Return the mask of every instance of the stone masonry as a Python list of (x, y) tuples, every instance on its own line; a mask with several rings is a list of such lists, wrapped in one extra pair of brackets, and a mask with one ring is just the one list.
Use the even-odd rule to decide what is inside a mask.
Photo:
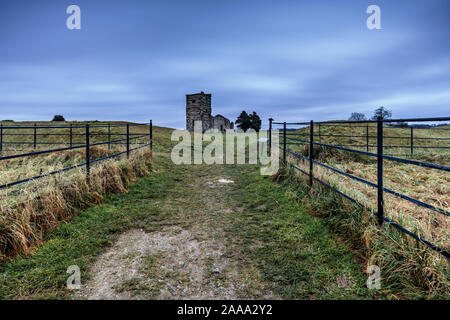
[(186, 95), (186, 129), (189, 131), (194, 131), (194, 121), (202, 121), (202, 131), (204, 132), (209, 129), (217, 129), (223, 133), (226, 129), (234, 129), (234, 124), (228, 119), (221, 115), (212, 116), (211, 98), (211, 94), (206, 94), (203, 92), (201, 92), (197, 94), (190, 94)]

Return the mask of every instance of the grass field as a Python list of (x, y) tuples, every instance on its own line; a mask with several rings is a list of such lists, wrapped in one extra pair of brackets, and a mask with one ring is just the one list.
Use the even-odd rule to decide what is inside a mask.
[[(304, 178), (283, 170), (271, 179), (260, 175), (258, 165), (175, 165), (170, 161), (171, 141), (169, 128), (154, 127), (154, 154), (152, 163), (145, 162), (150, 158), (147, 153), (133, 155), (131, 160), (122, 159), (95, 164), (93, 188), (86, 188), (83, 171), (77, 171), (31, 183), (2, 198), (1, 228), (4, 251), (0, 268), (0, 298), (25, 299), (48, 298), (68, 299), (79, 298), (65, 287), (67, 266), (75, 264), (81, 267), (84, 281), (93, 281), (92, 265), (126, 233), (133, 230), (141, 230), (149, 235), (160, 234), (172, 239), (188, 233), (193, 237), (188, 244), (206, 243), (211, 251), (218, 247), (222, 253), (220, 263), (227, 261), (221, 273), (212, 273), (216, 261), (214, 256), (182, 257), (183, 266), (162, 252), (139, 257), (143, 262), (139, 276), (122, 279), (114, 285), (116, 294), (137, 298), (180, 298), (178, 288), (188, 288), (185, 298), (222, 297), (221, 293), (231, 291), (234, 298), (339, 299), (403, 299), (407, 298), (448, 299), (449, 263), (442, 257), (412, 241), (406, 236), (387, 226), (379, 228), (373, 215), (344, 201), (340, 196), (317, 186), (310, 190)], [(416, 168), (393, 168), (386, 163), (386, 185), (448, 210), (448, 176), (430, 176), (426, 168), (422, 177)], [(387, 214), (444, 246), (448, 236), (438, 217), (426, 215), (397, 201), (387, 199)], [(317, 149), (318, 158), (324, 162), (373, 181), (374, 161), (362, 158)], [(83, 157), (75, 151), (65, 151), (50, 157), (37, 156), (28, 159), (31, 172), (40, 172), (35, 167), (48, 169), (62, 167), (60, 162), (75, 163)], [(369, 205), (373, 205), (371, 189), (359, 186), (352, 188), (348, 181), (316, 169), (321, 178)], [(365, 284), (367, 266), (377, 264), (382, 269), (382, 290), (368, 291)], [(183, 265), (201, 268), (204, 276), (200, 286), (194, 287)], [(12, 162), (1, 170), (14, 178), (14, 170), (28, 162)], [(124, 268), (136, 258), (141, 254), (133, 252), (123, 257)], [(444, 164), (447, 156), (428, 154), (429, 158)], [(234, 180), (233, 184), (220, 186), (215, 183), (220, 178)], [(94, 154), (100, 156), (112, 152), (100, 147)], [(167, 264), (176, 266), (173, 271), (161, 272)], [(305, 152), (300, 146), (292, 146), (300, 152)], [(180, 242), (176, 248), (182, 248), (186, 243)], [(68, 199), (67, 194), (78, 195)], [(175, 290), (164, 291), (166, 286)], [(411, 184), (419, 177), (417, 185)], [(396, 208), (402, 208), (401, 216)], [(425, 234), (430, 229), (434, 234)]]
[[(2, 231), (0, 235), (0, 260), (20, 252), (27, 252), (32, 248), (41, 243), (46, 231), (53, 228), (61, 222), (71, 220), (78, 210), (100, 202), (106, 194), (125, 192), (128, 184), (141, 176), (149, 174), (151, 154), (148, 147), (132, 152), (130, 161), (126, 159), (126, 155), (92, 164), (90, 186), (86, 183), (84, 166), (55, 175), (38, 179), (0, 190), (0, 227)], [(0, 185), (62, 169), (85, 162), (85, 148), (75, 149), (0, 161)], [(42, 150), (62, 148), (69, 146), (58, 142), (69, 140), (66, 136), (68, 129), (43, 129), (38, 129), (38, 142), (51, 144), (47, 145), (37, 145), (37, 149), (33, 149), (33, 144), (12, 145), (4, 144), (3, 156)], [(3, 129), (3, 142), (33, 142), (33, 129)], [(91, 161), (103, 157), (125, 151), (127, 147), (123, 144), (102, 145), (91, 147)], [(92, 127), (90, 144), (107, 141), (107, 128)], [(85, 128), (73, 128), (73, 143), (85, 144)], [(148, 134), (150, 126), (130, 126), (130, 134)], [(160, 143), (163, 130), (156, 126), (154, 136), (155, 143)], [(140, 146), (133, 143), (148, 143), (148, 136), (132, 141), (130, 148)], [(126, 132), (124, 127), (111, 127), (111, 134)], [(36, 124), (43, 126), (60, 125), (55, 123), (44, 122)], [(2, 125), (18, 125), (27, 126), (31, 123), (8, 123)], [(74, 126), (86, 125), (86, 122), (74, 122)], [(112, 139), (122, 139), (125, 137), (112, 135)], [(95, 126), (102, 122), (88, 123)]]
[[(384, 160), (384, 186), (398, 192), (429, 204), (446, 211), (450, 211), (450, 173), (442, 171), (392, 161)], [(384, 196), (385, 204), (385, 216), (399, 223), (404, 227), (448, 251), (450, 247), (449, 217), (444, 215), (416, 205), (385, 192)], [(428, 284), (431, 289), (438, 283), (442, 286), (448, 285), (448, 263), (446, 259), (421, 245), (411, 238), (389, 236), (406, 254), (403, 268), (409, 268), (422, 276), (423, 282)], [(314, 157), (321, 162), (345, 172), (375, 183), (377, 182), (377, 165), (376, 158), (323, 147), (315, 146)], [(344, 193), (348, 195), (372, 210), (365, 215), (374, 215), (377, 207), (377, 189), (314, 164), (314, 176), (329, 184)], [(345, 136), (356, 135), (361, 135), (366, 132), (366, 128), (338, 127), (321, 127), (321, 143), (340, 145), (355, 144), (365, 144), (365, 138), (351, 138)], [(449, 166), (449, 154), (448, 150), (428, 149), (414, 150), (414, 154), (407, 148), (403, 153), (398, 150), (394, 153), (400, 157)], [(436, 141), (422, 138), (438, 137), (447, 139), (450, 135), (450, 130), (428, 129), (415, 129), (415, 144), (425, 146), (448, 145), (447, 141)], [(410, 129), (384, 128), (384, 135), (392, 138), (385, 139), (385, 144), (396, 145), (409, 145), (409, 139), (400, 139), (410, 133)], [(309, 173), (309, 161), (300, 160), (289, 154), (288, 160)], [(359, 237), (366, 238), (366, 246), (370, 247), (373, 240), (370, 234), (374, 231), (367, 231), (364, 226), (359, 225)], [(307, 156), (309, 145), (288, 145), (288, 149)], [(344, 202), (338, 205), (347, 208), (347, 212), (352, 210), (350, 205)], [(309, 127), (298, 130), (297, 133), (309, 133)], [(372, 128), (370, 135), (376, 136), (376, 128)], [(352, 217), (348, 218), (347, 224), (352, 224)], [(376, 144), (376, 139), (372, 138), (371, 144)], [(376, 148), (371, 148), (369, 152), (376, 152)], [(359, 216), (354, 218), (360, 221), (364, 220)], [(332, 135), (339, 135), (344, 137), (329, 137)], [(415, 262), (408, 264), (408, 258)], [(356, 148), (365, 151), (366, 147)], [(298, 172), (294, 173), (300, 177), (302, 174)], [(317, 182), (315, 188), (321, 189)], [(392, 252), (386, 254), (392, 257)], [(287, 142), (296, 142), (291, 139)], [(316, 141), (320, 140), (315, 136)]]
[[(119, 281), (114, 287), (116, 294), (129, 294), (131, 298), (149, 299), (160, 298), (181, 298), (169, 288), (187, 287), (184, 298), (203, 297), (214, 288), (213, 297), (296, 299), (365, 299), (389, 297), (389, 290), (370, 292), (365, 286), (365, 275), (361, 266), (347, 247), (336, 240), (325, 222), (307, 213), (304, 206), (295, 200), (288, 184), (276, 184), (268, 177), (260, 176), (258, 165), (174, 165), (170, 159), (170, 144), (168, 130), (157, 129), (164, 137), (155, 147), (153, 173), (131, 184), (127, 193), (108, 196), (103, 203), (80, 212), (70, 223), (61, 224), (47, 234), (42, 245), (32, 250), (28, 256), (22, 254), (0, 265), (0, 297), (4, 299), (73, 299), (79, 297), (64, 286), (67, 276), (66, 270), (69, 265), (78, 265), (82, 273), (82, 283), (89, 282), (96, 275), (89, 272), (95, 260), (129, 230), (142, 230), (149, 234), (169, 234), (174, 238), (187, 232), (192, 236), (187, 244), (207, 244), (207, 251), (200, 256), (183, 255), (183, 266), (175, 261), (172, 271), (166, 270), (175, 257), (165, 252), (143, 257), (142, 274)], [(204, 275), (202, 279), (188, 280), (196, 273), (187, 273), (185, 266), (199, 267)], [(140, 253), (132, 252), (122, 258), (124, 268)], [(232, 179), (234, 184), (216, 185), (218, 178)], [(218, 261), (221, 266), (221, 274), (211, 272)], [(220, 247), (221, 256), (205, 255), (213, 251)], [(159, 293), (162, 288), (168, 288), (169, 293)], [(177, 247), (182, 252), (184, 242)]]
[[(430, 129), (418, 128), (413, 128), (412, 136), (413, 146), (413, 152), (411, 155), (411, 128), (394, 127), (385, 125), (383, 129), (383, 137), (385, 149), (384, 154), (392, 154), (404, 157), (416, 157), (423, 160), (424, 158), (429, 161), (445, 161), (444, 156), (450, 155), (450, 127), (446, 126), (438, 127)], [(321, 142), (336, 145), (358, 145), (362, 147), (353, 147), (351, 148), (366, 151), (367, 141), (369, 145), (368, 151), (376, 154), (377, 136), (377, 127), (372, 123), (370, 125), (358, 124), (345, 124), (341, 125), (337, 124), (330, 125), (322, 124), (319, 130), (318, 124), (314, 126), (314, 133), (316, 142)], [(298, 130), (299, 132), (309, 135), (309, 127)], [(310, 139), (307, 135), (305, 140)], [(365, 138), (368, 134), (369, 139)], [(446, 147), (441, 149), (437, 147)]]
[[(384, 186), (388, 188), (430, 204), (446, 211), (450, 211), (450, 173), (443, 171), (384, 160)], [(430, 211), (389, 194), (385, 192), (386, 210), (387, 215), (397, 221), (401, 221), (407, 227), (420, 233), (438, 245), (448, 249), (450, 245), (448, 218), (441, 214)], [(377, 165), (376, 158), (363, 156), (348, 152), (322, 147), (315, 147), (315, 158), (322, 162), (347, 173), (355, 175), (369, 181), (376, 183), (377, 179)], [(322, 167), (316, 165), (314, 175), (336, 187), (368, 207), (376, 209), (376, 189)], [(330, 137), (326, 135), (339, 135), (343, 136), (360, 135), (365, 128), (339, 127), (322, 127), (321, 134), (325, 136), (320, 139), (322, 143), (338, 145), (355, 144), (362, 144), (361, 140), (366, 138)], [(407, 158), (427, 162), (448, 165), (450, 152), (446, 150), (424, 149), (416, 152), (412, 155), (406, 151), (402, 156)], [(416, 138), (450, 137), (450, 130), (430, 129), (416, 129)], [(390, 137), (404, 137), (411, 129), (385, 128), (384, 135)], [(288, 145), (288, 149), (308, 155), (309, 145)], [(449, 145), (446, 141), (439, 141), (421, 139), (420, 144), (424, 146)], [(388, 140), (392, 145), (407, 145), (409, 140), (392, 138)], [(305, 171), (309, 171), (309, 164), (295, 160)], [(298, 131), (298, 133), (306, 133), (310, 128), (305, 128)], [(369, 143), (376, 145), (376, 139)], [(374, 131), (369, 135), (376, 136)], [(374, 152), (374, 147), (369, 151)], [(440, 129), (449, 129), (444, 127)]]

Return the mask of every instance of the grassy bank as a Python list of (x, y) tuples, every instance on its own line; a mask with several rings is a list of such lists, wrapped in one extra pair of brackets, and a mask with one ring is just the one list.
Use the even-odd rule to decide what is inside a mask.
[[(353, 198), (372, 210), (367, 212), (355, 207), (330, 190), (324, 190), (317, 182), (310, 194), (306, 182), (305, 176), (296, 170), (290, 173), (299, 189), (299, 198), (317, 216), (325, 217), (330, 223), (332, 228), (354, 247), (366, 267), (372, 264), (376, 264), (386, 271), (393, 284), (393, 291), (397, 291), (399, 296), (406, 293), (406, 297), (447, 297), (449, 293), (448, 286), (449, 277), (448, 260), (407, 236), (387, 227), (380, 230), (373, 217), (376, 210), (377, 189), (315, 165), (313, 175)], [(389, 161), (384, 161), (384, 185), (388, 188), (430, 204), (443, 210), (450, 211), (450, 174), (446, 172)], [(449, 221), (447, 216), (418, 206), (389, 194), (385, 192), (385, 215), (413, 232), (445, 249), (449, 250)], [(376, 159), (347, 152), (320, 147), (314, 147), (314, 158), (342, 171), (376, 183)], [(444, 151), (433, 151), (429, 150), (403, 156), (408, 158), (448, 165), (448, 154)], [(409, 129), (386, 128), (384, 134), (393, 137), (389, 143), (402, 145), (406, 142), (401, 139), (395, 139), (395, 135), (404, 135)], [(322, 134), (353, 135), (358, 128), (322, 128)], [(448, 131), (435, 129), (417, 131), (423, 137), (443, 137)], [(333, 144), (357, 143), (349, 138), (328, 137), (329, 141), (324, 136), (321, 142)], [(288, 156), (288, 160), (309, 173), (309, 162)], [(289, 145), (289, 149), (308, 156), (307, 146)], [(437, 145), (433, 141), (422, 139), (420, 145)], [(306, 132), (307, 128), (300, 131)]]
[[(77, 168), (55, 175), (35, 180), (0, 190), (0, 261), (21, 252), (28, 254), (32, 248), (41, 244), (47, 232), (62, 222), (70, 221), (81, 210), (101, 202), (107, 194), (125, 192), (128, 185), (139, 177), (149, 174), (151, 170), (151, 153), (147, 147), (132, 152), (128, 161), (125, 155), (92, 164), (90, 181), (88, 185), (84, 167)], [(85, 152), (84, 148), (0, 161), (0, 185), (18, 180), (43, 174), (85, 162)], [(93, 160), (125, 151), (125, 145), (112, 145), (110, 149), (106, 146), (95, 146), (90, 148), (92, 161)], [(53, 143), (61, 142), (61, 137), (58, 132), (65, 129), (40, 129), (39, 141)], [(3, 129), (11, 134), (4, 141), (21, 141), (27, 139), (23, 131), (16, 129)], [(162, 141), (167, 141), (166, 132), (171, 129), (154, 127), (154, 141), (155, 145)], [(96, 128), (91, 143), (104, 141), (107, 128)], [(131, 132), (135, 134), (148, 133), (149, 126), (134, 127)], [(42, 149), (51, 149), (67, 146), (54, 144), (47, 146), (38, 146)], [(0, 154), (4, 155), (21, 153), (10, 148)], [(118, 133), (124, 128), (112, 127), (111, 133)], [(81, 133), (80, 129), (74, 129), (74, 137)], [(83, 125), (87, 123), (71, 123), (77, 125)], [(49, 123), (39, 123), (39, 125), (49, 125)], [(21, 147), (30, 148), (29, 144)], [(26, 122), (19, 125), (28, 125)], [(135, 147), (132, 141), (131, 148)], [(159, 145), (156, 150), (163, 146)]]
[(321, 219), (342, 243), (349, 247), (360, 262), (363, 269), (367, 270), (368, 266), (375, 265), (380, 268), (382, 280), (382, 291), (389, 297), (396, 299), (446, 299), (450, 298), (450, 292), (448, 287), (450, 270), (447, 259), (414, 240), (410, 237), (385, 224), (381, 229), (373, 212), (369, 212), (354, 204), (327, 188), (315, 184), (313, 191), (309, 188), (307, 180), (299, 175), (297, 170), (289, 169), (282, 178), (282, 185), (290, 185), (294, 196), (305, 208), (310, 214)]
[[(172, 238), (186, 233), (191, 235), (193, 244), (208, 244), (210, 250), (220, 249), (220, 257), (208, 256), (205, 252), (191, 262), (202, 270), (203, 276), (200, 281), (192, 281), (176, 260), (175, 266), (179, 269), (169, 272), (164, 271), (173, 257), (164, 252), (143, 258), (142, 275), (121, 281), (112, 286), (120, 294), (127, 293), (136, 298), (166, 298), (152, 284), (157, 283), (157, 287), (165, 290), (180, 283), (194, 291), (198, 288), (208, 291), (212, 287), (232, 291), (234, 298), (338, 299), (364, 299), (384, 296), (384, 293), (370, 292), (365, 285), (366, 276), (351, 251), (341, 243), (337, 242), (329, 228), (322, 220), (308, 214), (304, 205), (299, 203), (288, 185), (274, 184), (269, 177), (261, 176), (257, 165), (174, 165), (170, 160), (170, 154), (157, 152), (154, 156), (154, 172), (130, 185), (127, 193), (108, 196), (102, 204), (89, 208), (81, 213), (69, 223), (58, 226), (45, 236), (45, 244), (32, 250), (28, 257), (21, 255), (3, 265), (0, 269), (0, 298), (24, 299), (48, 298), (69, 299), (74, 298), (73, 292), (65, 288), (67, 266), (77, 265), (81, 268), (82, 284), (97, 276), (90, 272), (93, 262), (103, 253), (127, 230), (142, 230), (149, 234), (165, 234), (173, 231)], [(220, 273), (213, 272), (215, 263), (218, 258), (221, 266)], [(219, 179), (228, 179), (234, 183), (219, 184)], [(189, 256), (184, 258), (183, 265), (189, 265)], [(201, 292), (194, 292), (192, 297), (202, 297)]]
[[(172, 243), (169, 251), (157, 251), (159, 245), (147, 245), (156, 251), (151, 253), (129, 252), (122, 258), (117, 270), (126, 269), (137, 261), (141, 261), (138, 269), (144, 271), (127, 278), (121, 278), (109, 286), (117, 294), (139, 299), (227, 297), (237, 298), (332, 299), (396, 299), (417, 298), (440, 299), (448, 298), (448, 266), (429, 250), (412, 242), (406, 237), (389, 228), (380, 229), (371, 214), (350, 205), (334, 194), (321, 188), (309, 189), (302, 178), (291, 172), (282, 172), (272, 178), (260, 175), (259, 167), (254, 165), (174, 165), (170, 159), (170, 130), (166, 129), (156, 136), (153, 173), (130, 184), (126, 193), (106, 196), (102, 203), (79, 212), (69, 223), (60, 224), (45, 234), (41, 245), (30, 250), (29, 255), (20, 254), (0, 266), (0, 298), (17, 299), (55, 298), (60, 299), (80, 298), (65, 286), (68, 266), (77, 265), (81, 268), (82, 284), (93, 282), (97, 276), (92, 266), (103, 258), (127, 232), (135, 232), (151, 239), (168, 239)], [(378, 265), (381, 270), (381, 290), (368, 290), (366, 286), (366, 270), (368, 265)], [(223, 184), (219, 180), (232, 181)], [(194, 272), (185, 266), (195, 268)]]
[[(70, 297), (71, 292), (66, 289), (65, 285), (68, 275), (65, 270), (71, 265), (77, 265), (85, 272), (88, 267), (103, 250), (115, 240), (117, 236), (139, 220), (142, 225), (146, 225), (154, 220), (159, 221), (156, 210), (143, 212), (145, 206), (142, 202), (136, 201), (136, 195), (151, 191), (151, 195), (162, 196), (166, 190), (159, 189), (152, 183), (158, 177), (151, 175), (147, 179), (130, 185), (127, 193), (107, 197), (104, 203), (79, 212), (70, 223), (60, 224), (44, 235), (42, 246), (32, 248), (27, 256), (22, 253), (6, 262), (0, 267), (0, 299), (58, 299)], [(141, 182), (150, 181), (147, 185)]]

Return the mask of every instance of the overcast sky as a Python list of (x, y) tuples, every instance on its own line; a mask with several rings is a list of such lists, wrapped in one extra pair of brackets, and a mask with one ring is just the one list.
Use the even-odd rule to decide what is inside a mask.
[[(0, 0), (0, 119), (29, 120), (50, 120), (54, 114), (63, 114), (67, 120), (125, 120), (145, 122), (152, 118), (155, 124), (179, 128), (185, 127), (185, 94), (203, 91), (212, 93), (213, 113), (224, 115), (234, 121), (241, 110), (255, 111), (261, 115), (266, 126), (269, 116), (279, 120), (326, 120), (347, 118), (353, 110), (372, 115), (374, 108), (382, 105), (392, 110), (394, 117), (427, 117), (450, 116), (450, 0), (401, 1), (325, 0), (304, 1), (220, 0), (113, 1), (109, 0)], [(80, 5), (82, 15), (81, 30), (68, 30), (66, 26), (66, 8), (72, 4)], [(381, 30), (367, 30), (367, 6), (375, 4), (381, 7)]]

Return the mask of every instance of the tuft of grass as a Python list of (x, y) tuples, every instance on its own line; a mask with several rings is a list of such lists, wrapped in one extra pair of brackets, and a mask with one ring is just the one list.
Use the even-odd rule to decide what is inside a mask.
[[(313, 172), (314, 176), (353, 198), (368, 208), (367, 212), (350, 205), (331, 190), (324, 190), (317, 182), (306, 198), (310, 203), (312, 213), (325, 217), (333, 225), (335, 229), (350, 239), (359, 249), (359, 255), (364, 258), (365, 267), (371, 263), (377, 263), (384, 266), (389, 271), (394, 283), (400, 284), (401, 291), (411, 291), (411, 297), (418, 292), (441, 296), (449, 294), (448, 285), (449, 276), (448, 261), (443, 256), (429, 249), (425, 245), (394, 229), (386, 226), (382, 229), (378, 229), (373, 219), (377, 206), (377, 192), (375, 188), (333, 172), (328, 169), (315, 164)], [(384, 186), (390, 189), (432, 205), (445, 211), (450, 211), (450, 173), (386, 160), (383, 164)], [(450, 249), (449, 218), (443, 214), (424, 208), (385, 192), (384, 196), (386, 216), (411, 231), (446, 250)], [(339, 170), (375, 183), (377, 182), (377, 164), (375, 158), (324, 147), (314, 147), (314, 157), (320, 161)], [(321, 137), (315, 139), (328, 144), (358, 144), (365, 145), (365, 128), (345, 125), (321, 128)], [(393, 153), (401, 157), (434, 163), (448, 165), (448, 150), (428, 149), (415, 149), (412, 155), (407, 147), (400, 149), (386, 149), (385, 153), (389, 154)], [(449, 138), (450, 131), (437, 129), (414, 129), (414, 146), (446, 146), (446, 140), (435, 141), (429, 138)], [(410, 136), (410, 128), (400, 128), (384, 127), (385, 145), (409, 146), (410, 140), (401, 138)], [(288, 156), (290, 162), (309, 173), (309, 162)], [(308, 146), (290, 145), (288, 148), (308, 156)], [(297, 183), (308, 190), (301, 173), (295, 172), (295, 176), (302, 176)], [(376, 128), (369, 127), (369, 135), (376, 136)], [(369, 144), (376, 145), (376, 138), (370, 138)], [(348, 135), (362, 135), (362, 138), (349, 138)], [(296, 132), (306, 133), (310, 128), (304, 128)], [(350, 147), (366, 151), (365, 147)], [(368, 148), (372, 152), (376, 152), (375, 148)], [(341, 134), (345, 137), (335, 137)]]
[(382, 292), (394, 299), (448, 299), (450, 295), (448, 286), (449, 276), (449, 266), (445, 258), (412, 239), (408, 236), (385, 224), (380, 229), (374, 212), (365, 210), (349, 201), (332, 191), (316, 184), (313, 189), (309, 188), (308, 182), (291, 168), (281, 184), (291, 189), (298, 202), (305, 206), (306, 210), (314, 216), (322, 218), (325, 224), (347, 245), (351, 248), (365, 270), (371, 265), (376, 265), (381, 269), (382, 285)]
[[(126, 192), (127, 186), (138, 178), (149, 174), (152, 170), (151, 159), (151, 153), (146, 147), (132, 152), (129, 161), (125, 155), (96, 163), (91, 164), (90, 184), (86, 181), (84, 168), (73, 169), (60, 174), (35, 180), (5, 189), (0, 191), (0, 262), (19, 253), (29, 254), (33, 248), (42, 244), (45, 234), (59, 224), (70, 221), (80, 211), (92, 205), (99, 204), (107, 194), (114, 194)], [(80, 148), (72, 150), (0, 161), (0, 185), (7, 183), (57, 170), (80, 163), (85, 161), (85, 150)], [(38, 142), (59, 143), (64, 139), (60, 134), (65, 133), (68, 129), (38, 129)], [(32, 133), (33, 129), (15, 129), (4, 129), (3, 142), (13, 142), (26, 141), (33, 136), (23, 135)], [(93, 160), (126, 150), (123, 145), (113, 144), (110, 149), (106, 146), (94, 146), (90, 148), (91, 158)], [(168, 145), (167, 135), (172, 129), (157, 127), (153, 127), (155, 152)], [(107, 140), (107, 128), (93, 128), (91, 143)], [(149, 126), (131, 126), (131, 133), (139, 134), (148, 133)], [(84, 143), (79, 136), (84, 133), (82, 128), (73, 128), (73, 142)], [(10, 146), (4, 143), (2, 155), (20, 153)], [(111, 133), (116, 134), (125, 128), (117, 127), (111, 127)], [(62, 144), (58, 146), (37, 146), (42, 149), (62, 147), (67, 145)], [(70, 122), (75, 125), (85, 125), (85, 122)], [(21, 145), (20, 148), (29, 148), (29, 145)], [(48, 125), (48, 121), (37, 124)], [(131, 149), (134, 143), (145, 141), (132, 141)], [(30, 123), (13, 123), (25, 125)], [(112, 135), (113, 140), (119, 136)]]
[[(115, 241), (120, 234), (133, 227), (148, 229), (154, 228), (165, 221), (160, 215), (160, 207), (149, 205), (149, 201), (155, 200), (160, 201), (166, 197), (170, 188), (171, 177), (166, 174), (155, 172), (130, 184), (126, 193), (108, 195), (100, 205), (90, 207), (80, 212), (68, 223), (62, 223), (47, 232), (44, 237), (42, 245), (33, 247), (27, 255), (21, 253), (4, 261), (0, 267), (0, 299), (70, 299), (72, 292), (66, 288), (66, 282), (68, 275), (65, 270), (71, 265), (79, 265), (82, 276), (81, 280), (83, 285), (90, 266), (99, 254)], [(148, 197), (143, 197), (144, 193)]]
[[(241, 171), (239, 180), (233, 195), (246, 209), (234, 214), (229, 224), (229, 233), (233, 235), (233, 249), (240, 253), (241, 263), (256, 267), (256, 274), (260, 274), (261, 280), (268, 284), (268, 288), (276, 295), (286, 299), (365, 299), (384, 297), (384, 293), (369, 291), (365, 285), (366, 278), (353, 254), (346, 246), (336, 241), (332, 231), (324, 220), (309, 214), (307, 206), (298, 201), (298, 197), (307, 196), (307, 191), (303, 194), (291, 188), (291, 184), (284, 182), (291, 177), (286, 170), (271, 178), (262, 176), (255, 172)], [(280, 183), (272, 183), (273, 179)]]
[(131, 278), (133, 279), (128, 279), (123, 281), (115, 287), (114, 286), (115, 291), (119, 293), (126, 292), (130, 292), (132, 296), (141, 295), (144, 293), (148, 291), (148, 287), (142, 284), (142, 282), (140, 278)]
[(130, 160), (122, 159), (105, 161), (92, 168), (89, 184), (87, 183), (84, 172), (77, 170), (71, 174), (61, 174), (52, 178), (26, 185), (19, 189), (20, 192), (12, 197), (7, 191), (0, 195), (1, 212), (0, 217), (0, 227), (2, 231), (0, 235), (0, 253), (3, 258), (22, 252), (28, 254), (32, 248), (41, 244), (47, 231), (53, 228), (62, 222), (66, 222), (72, 219), (79, 211), (91, 205), (98, 204), (103, 200), (105, 195), (111, 193), (125, 193), (127, 185), (141, 176), (148, 175), (151, 169), (151, 159), (149, 151), (142, 150), (136, 152)]

